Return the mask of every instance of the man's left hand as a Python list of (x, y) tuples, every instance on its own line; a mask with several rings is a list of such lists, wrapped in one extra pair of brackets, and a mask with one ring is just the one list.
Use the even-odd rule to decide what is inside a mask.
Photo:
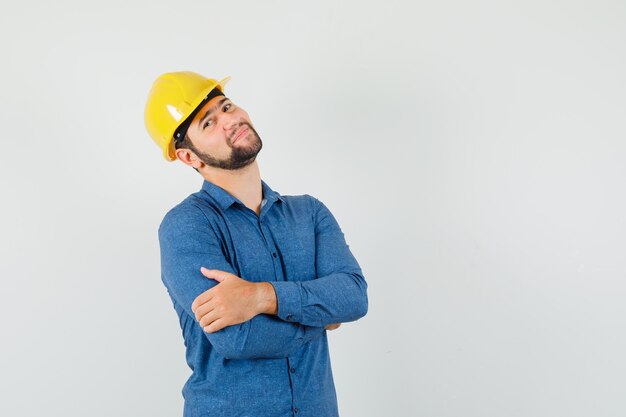
[[(273, 289), (268, 289), (267, 285), (272, 286), (268, 283), (255, 283), (244, 280), (233, 274), (224, 271), (207, 269), (202, 266), (201, 273), (208, 278), (216, 280), (219, 284), (199, 295), (192, 304), (191, 308), (197, 320), (206, 333), (213, 333), (225, 327), (245, 322), (265, 311), (268, 295), (275, 295)], [(261, 284), (266, 284), (264, 288)]]

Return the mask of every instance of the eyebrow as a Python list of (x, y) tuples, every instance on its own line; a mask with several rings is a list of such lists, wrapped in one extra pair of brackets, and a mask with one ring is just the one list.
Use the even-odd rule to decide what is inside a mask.
[(204, 120), (212, 113), (218, 108), (221, 107), (224, 102), (229, 100), (229, 98), (225, 97), (223, 97), (219, 102), (219, 103), (207, 111), (201, 118), (198, 123), (198, 125), (201, 125)]

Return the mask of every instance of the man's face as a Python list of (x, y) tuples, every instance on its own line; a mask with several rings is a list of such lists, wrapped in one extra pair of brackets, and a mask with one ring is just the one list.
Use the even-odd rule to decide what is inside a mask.
[(208, 101), (196, 115), (188, 129), (187, 133), (193, 145), (191, 149), (201, 161), (210, 166), (227, 170), (235, 170), (246, 166), (253, 162), (262, 147), (262, 141), (253, 127), (248, 115), (244, 110), (237, 106), (229, 99), (223, 96), (217, 96)]

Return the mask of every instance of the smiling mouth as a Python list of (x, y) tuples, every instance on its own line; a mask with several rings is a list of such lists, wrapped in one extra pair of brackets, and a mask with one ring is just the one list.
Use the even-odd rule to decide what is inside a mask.
[(245, 135), (250, 130), (246, 127), (244, 126), (239, 129), (233, 138), (232, 143), (234, 143), (239, 139)]

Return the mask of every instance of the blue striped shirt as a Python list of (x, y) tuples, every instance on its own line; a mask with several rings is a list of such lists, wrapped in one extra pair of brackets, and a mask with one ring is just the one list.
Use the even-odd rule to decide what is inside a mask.
[[(205, 180), (201, 190), (189, 196), (166, 214), (159, 228), (162, 278), (178, 316), (186, 349), (186, 361), (193, 372), (183, 387), (184, 417), (248, 416), (253, 417), (338, 417), (337, 402), (330, 361), (325, 325), (356, 320), (365, 315), (368, 307), (367, 284), (335, 218), (323, 203), (311, 196), (281, 196), (262, 181), (263, 203), (259, 215), (221, 188)], [(273, 285), (277, 298), (278, 315), (261, 314), (246, 322), (210, 334), (203, 331), (191, 310), (191, 304), (198, 295), (219, 283), (200, 274), (200, 266), (226, 271), (252, 282), (268, 281)]]

